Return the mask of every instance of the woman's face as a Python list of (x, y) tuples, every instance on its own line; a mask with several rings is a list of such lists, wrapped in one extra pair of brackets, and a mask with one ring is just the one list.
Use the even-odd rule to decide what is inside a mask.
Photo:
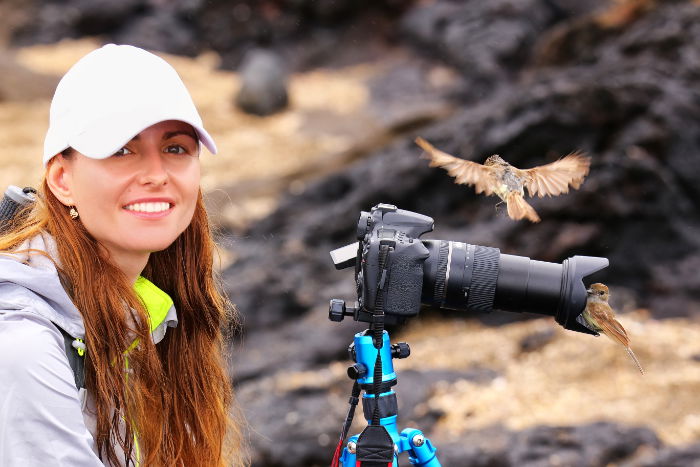
[(53, 163), (61, 166), (49, 168), (49, 183), (55, 195), (66, 205), (74, 205), (85, 228), (110, 254), (117, 264), (134, 261), (146, 263), (149, 253), (167, 248), (190, 224), (198, 197), (200, 177), (199, 144), (194, 129), (188, 124), (178, 121), (164, 121), (145, 129), (111, 157), (101, 160), (91, 159), (75, 151), (68, 157), (56, 156)]

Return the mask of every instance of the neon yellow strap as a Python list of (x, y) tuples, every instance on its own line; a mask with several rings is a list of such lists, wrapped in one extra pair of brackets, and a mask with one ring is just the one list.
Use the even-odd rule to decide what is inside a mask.
[[(151, 333), (162, 324), (174, 303), (170, 296), (165, 293), (146, 278), (140, 276), (134, 284), (134, 290), (144, 306), (148, 316)], [(136, 465), (141, 465), (141, 453), (136, 430), (134, 427), (134, 439), (135, 447)], [(127, 353), (139, 343), (137, 338), (124, 353)], [(128, 356), (125, 360), (126, 367), (128, 370)], [(125, 376), (128, 380), (128, 371)]]
[(134, 438), (135, 458), (136, 466), (140, 466), (141, 464), (141, 457), (140, 446), (138, 440), (137, 434), (135, 428), (134, 429)]

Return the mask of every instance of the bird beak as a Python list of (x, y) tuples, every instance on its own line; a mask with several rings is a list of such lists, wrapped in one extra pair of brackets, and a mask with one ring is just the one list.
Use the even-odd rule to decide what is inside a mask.
[(587, 294), (593, 294), (593, 293), (592, 289), (588, 288), (590, 289), (586, 289)]

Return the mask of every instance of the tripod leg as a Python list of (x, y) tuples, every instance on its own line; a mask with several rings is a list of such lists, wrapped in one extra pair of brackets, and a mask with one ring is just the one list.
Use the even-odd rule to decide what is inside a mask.
[(345, 467), (355, 467), (356, 461), (356, 445), (359, 435), (354, 435), (348, 439), (346, 446), (343, 449), (340, 459), (340, 466)]

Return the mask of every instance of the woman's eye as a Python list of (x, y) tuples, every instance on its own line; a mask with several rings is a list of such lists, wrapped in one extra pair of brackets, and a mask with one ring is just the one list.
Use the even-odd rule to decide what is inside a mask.
[(182, 146), (177, 144), (174, 144), (169, 146), (164, 150), (168, 153), (173, 154), (189, 154), (189, 151)]
[(133, 152), (126, 147), (123, 147), (121, 148), (112, 155), (115, 156), (122, 156), (130, 154)]

